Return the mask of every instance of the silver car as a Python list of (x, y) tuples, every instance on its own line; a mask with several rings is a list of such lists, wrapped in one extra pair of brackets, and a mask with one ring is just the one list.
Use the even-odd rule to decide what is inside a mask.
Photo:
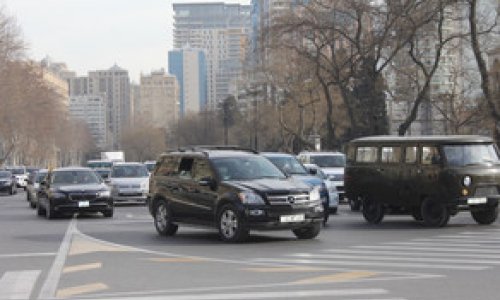
[(145, 165), (141, 163), (135, 163), (132, 162), (128, 163), (115, 163), (111, 169), (110, 175), (106, 182), (110, 185), (112, 196), (114, 202), (139, 202), (146, 203), (147, 196), (149, 192), (149, 173)]

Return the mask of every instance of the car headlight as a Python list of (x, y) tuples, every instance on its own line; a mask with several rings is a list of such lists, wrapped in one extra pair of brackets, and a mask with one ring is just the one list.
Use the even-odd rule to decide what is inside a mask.
[(320, 201), (321, 199), (320, 192), (320, 188), (319, 186), (315, 186), (310, 192), (309, 197), (310, 201)]
[(469, 187), (471, 185), (472, 181), (470, 176), (465, 176), (462, 181), (462, 182), (465, 187)]
[(108, 190), (104, 190), (106, 191), (100, 191), (97, 193), (97, 197), (100, 198), (107, 198), (111, 197), (111, 192)]
[(260, 205), (264, 205), (265, 203), (261, 196), (253, 192), (241, 192), (237, 194), (242, 202), (242, 203), (247, 204)]

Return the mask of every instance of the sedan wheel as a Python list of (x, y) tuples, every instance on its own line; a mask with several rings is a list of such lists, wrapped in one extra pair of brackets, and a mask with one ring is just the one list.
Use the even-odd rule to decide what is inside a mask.
[(227, 242), (242, 242), (248, 237), (249, 231), (243, 223), (236, 210), (234, 206), (230, 204), (227, 204), (222, 207), (218, 215), (218, 228), (221, 239)]

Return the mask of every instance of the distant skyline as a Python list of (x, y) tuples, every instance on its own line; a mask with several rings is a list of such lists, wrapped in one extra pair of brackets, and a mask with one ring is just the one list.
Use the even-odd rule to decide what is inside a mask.
[(145, 74), (163, 68), (167, 70), (168, 51), (173, 48), (173, 18), (172, 3), (184, 3), (217, 2), (249, 4), (251, 0), (233, 0), (219, 1), (197, 0), (76, 0), (0, 0), (0, 6), (5, 7), (8, 14), (14, 16), (22, 31), (24, 39), (28, 46), (28, 57), (39, 61), (48, 55), (54, 62), (65, 62), (70, 70), (76, 71), (79, 76), (87, 75), (87, 71), (107, 69), (116, 64), (128, 70), (132, 82), (139, 82), (141, 72)]

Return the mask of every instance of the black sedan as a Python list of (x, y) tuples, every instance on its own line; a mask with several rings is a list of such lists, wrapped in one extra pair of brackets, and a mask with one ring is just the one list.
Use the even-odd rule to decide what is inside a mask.
[(16, 181), (11, 172), (9, 171), (4, 170), (0, 170), (0, 192), (6, 192), (12, 195), (16, 193), (17, 193)]
[(113, 200), (111, 196), (109, 187), (103, 181), (92, 169), (88, 168), (73, 167), (71, 168), (61, 168), (50, 171), (44, 181), (42, 182), (38, 197), (37, 212), (39, 216), (45, 215), (47, 219), (51, 219), (60, 214), (72, 214), (82, 212), (101, 212), (106, 217), (112, 217), (114, 210)]

